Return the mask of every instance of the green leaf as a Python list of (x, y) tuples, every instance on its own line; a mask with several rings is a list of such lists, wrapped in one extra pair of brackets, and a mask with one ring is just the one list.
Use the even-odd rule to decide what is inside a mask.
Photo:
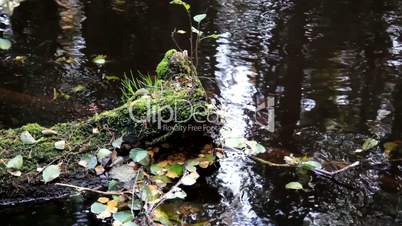
[(307, 161), (302, 163), (302, 167), (305, 169), (311, 170), (318, 169), (322, 168), (321, 164), (319, 162), (310, 160), (311, 161)]
[(120, 149), (123, 142), (123, 136), (122, 136), (118, 138), (112, 142), (112, 146), (115, 148), (119, 148)]
[(204, 38), (205, 39), (210, 39), (208, 38), (213, 39), (217, 39), (222, 35), (218, 34), (211, 34), (213, 35), (209, 35)]
[(0, 38), (0, 49), (2, 50), (6, 50), (10, 49), (12, 45), (10, 41), (7, 39)]
[(297, 182), (291, 182), (287, 184), (286, 184), (285, 188), (288, 189), (299, 190), (303, 189), (303, 185), (301, 183)]
[(205, 14), (200, 14), (193, 17), (193, 18), (195, 22), (199, 23), (206, 18), (207, 15)]
[(122, 225), (123, 226), (138, 226), (136, 223), (132, 222), (127, 222)]
[(190, 7), (191, 6), (187, 3), (181, 0), (174, 0), (170, 2), (170, 4), (174, 4), (183, 6), (186, 10), (187, 11), (189, 11)]
[(247, 140), (245, 138), (241, 137), (238, 137), (234, 138), (229, 138), (225, 139), (225, 145), (232, 148), (244, 148), (246, 145)]
[(64, 150), (65, 148), (65, 141), (63, 140), (59, 141), (58, 141), (54, 143), (54, 145), (55, 149), (60, 150)]
[(79, 162), (79, 165), (83, 166), (88, 169), (93, 169), (95, 168), (97, 164), (97, 160), (96, 156), (88, 154), (84, 156), (83, 156)]
[(363, 150), (366, 151), (372, 148), (373, 148), (379, 144), (379, 141), (375, 139), (371, 138), (367, 138), (363, 144), (362, 147)]
[(121, 79), (118, 77), (113, 75), (112, 75), (105, 76), (106, 79), (110, 81), (118, 81)]
[(397, 149), (399, 145), (397, 143), (393, 142), (386, 142), (388, 143), (384, 143), (383, 148), (384, 146), (384, 152), (387, 156), (388, 155), (392, 152)]
[(173, 199), (177, 198), (184, 199), (187, 195), (181, 188), (177, 187), (175, 188), (173, 188), (170, 192), (165, 195), (166, 199)]
[(102, 65), (106, 63), (106, 55), (97, 55), (93, 60), (94, 63), (98, 65)]
[(181, 176), (183, 173), (183, 166), (179, 164), (174, 164), (170, 166), (169, 166), (168, 171), (169, 172), (165, 175), (171, 178), (175, 178)]
[(27, 131), (23, 131), (20, 136), (20, 138), (23, 144), (34, 144), (38, 142), (33, 137), (28, 131)]
[(155, 183), (160, 184), (167, 184), (172, 182), (170, 178), (164, 175), (156, 175), (158, 176), (153, 176), (152, 179)]
[(202, 36), (203, 32), (198, 30), (197, 28), (193, 27), (191, 27), (192, 32), (198, 34), (200, 36)]
[(150, 166), (150, 172), (155, 175), (162, 175), (164, 174), (163, 169), (160, 165), (156, 164), (154, 164)]
[(143, 206), (141, 201), (139, 199), (135, 199), (132, 203), (131, 200), (128, 207), (133, 210), (141, 210)]
[(196, 181), (199, 177), (199, 174), (195, 172), (193, 172), (187, 175), (182, 178), (182, 184), (185, 185), (190, 186), (196, 183)]
[(255, 141), (246, 141), (246, 143), (249, 147), (249, 149), (246, 149), (246, 154), (255, 155), (262, 153), (264, 153), (266, 151), (265, 147)]
[(47, 167), (46, 167), (44, 171), (42, 172), (42, 176), (45, 183), (52, 181), (60, 176), (60, 167), (57, 165), (51, 165)]
[(97, 153), (97, 157), (99, 161), (100, 160), (104, 158), (109, 157), (112, 153), (111, 151), (105, 148), (101, 148), (103, 149), (99, 149)]
[(18, 170), (22, 168), (23, 166), (23, 159), (22, 155), (18, 155), (16, 156), (7, 162), (6, 167), (8, 169), (16, 169)]
[(145, 166), (148, 165), (149, 165), (150, 161), (149, 154), (148, 156), (148, 151), (139, 148), (135, 148), (130, 151), (129, 156), (133, 161), (141, 164)]
[(84, 86), (80, 84), (76, 86), (71, 90), (76, 93), (77, 93), (85, 90), (86, 89), (85, 86)]
[(131, 211), (120, 211), (113, 214), (113, 219), (120, 222), (121, 223), (125, 223), (133, 220), (133, 215), (132, 217)]
[(92, 204), (90, 208), (91, 213), (98, 214), (102, 213), (103, 212), (107, 209), (107, 206), (103, 204), (96, 202)]

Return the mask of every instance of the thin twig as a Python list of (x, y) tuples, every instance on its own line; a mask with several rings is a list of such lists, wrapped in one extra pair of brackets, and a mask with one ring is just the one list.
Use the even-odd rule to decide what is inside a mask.
[(78, 186), (70, 184), (60, 183), (55, 183), (56, 186), (61, 186), (66, 187), (73, 188), (81, 192), (82, 191), (87, 191), (101, 194), (106, 195), (116, 195), (131, 194), (130, 192), (124, 191), (102, 191), (95, 189), (83, 187)]
[(183, 174), (183, 175), (177, 183), (173, 186), (172, 186), (170, 190), (164, 194), (159, 198), (159, 202), (150, 206), (149, 210), (147, 212), (151, 213), (158, 207), (166, 200), (168, 195), (172, 192), (176, 190), (182, 183), (183, 178), (188, 175), (188, 171), (186, 170)]
[(312, 171), (319, 174), (324, 174), (329, 176), (333, 176), (337, 174), (345, 171), (349, 169), (359, 165), (361, 163), (358, 161), (355, 162), (345, 167), (338, 170), (333, 171), (329, 171), (322, 169), (313, 169)]
[(183, 51), (178, 44), (176, 38), (175, 39), (176, 28), (172, 31), (171, 36), (172, 40), (174, 43), (177, 49), (181, 52), (183, 52)]
[(283, 164), (271, 162), (271, 161), (266, 160), (253, 156), (247, 156), (254, 160), (267, 165), (275, 167), (296, 167), (296, 165)]
[(135, 216), (133, 208), (134, 204), (135, 192), (136, 185), (138, 180), (139, 175), (141, 172), (143, 168), (141, 166), (140, 170), (139, 168), (133, 184), (132, 193), (131, 208), (131, 213), (134, 219)]

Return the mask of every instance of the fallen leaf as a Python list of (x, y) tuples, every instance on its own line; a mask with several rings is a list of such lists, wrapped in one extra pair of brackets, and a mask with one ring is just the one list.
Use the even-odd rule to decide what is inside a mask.
[(18, 155), (8, 161), (6, 165), (6, 168), (9, 169), (13, 169), (20, 170), (23, 166), (23, 159), (22, 155)]
[(47, 167), (46, 167), (42, 173), (42, 176), (45, 183), (52, 181), (60, 176), (60, 167), (57, 165), (51, 165)]
[(291, 182), (287, 184), (286, 184), (285, 188), (288, 189), (299, 190), (303, 189), (303, 185), (301, 183), (297, 182)]
[(64, 150), (65, 148), (65, 144), (67, 143), (63, 140), (62, 140), (55, 142), (55, 143), (54, 145), (55, 149), (60, 150)]
[(110, 201), (111, 200), (107, 197), (99, 197), (97, 201), (100, 203), (104, 204)]
[(38, 142), (33, 138), (33, 137), (28, 131), (25, 131), (21, 133), (20, 138), (23, 144), (34, 144)]

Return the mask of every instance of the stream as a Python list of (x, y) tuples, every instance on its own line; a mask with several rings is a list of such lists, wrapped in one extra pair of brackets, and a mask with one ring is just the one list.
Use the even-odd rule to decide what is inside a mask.
[[(205, 179), (208, 192), (194, 195), (202, 207), (202, 217), (207, 218), (211, 225), (391, 225), (402, 225), (402, 166), (399, 161), (391, 162), (380, 147), (360, 154), (355, 152), (369, 136), (379, 139), (381, 143), (402, 140), (402, 1), (392, 0), (279, 0), (191, 0), (193, 14), (208, 13), (203, 29), (207, 34), (220, 33), (219, 39), (204, 42), (201, 47), (199, 73), (209, 96), (216, 101), (225, 114), (225, 122), (220, 132), (222, 137), (245, 137), (259, 142), (267, 148), (266, 159), (281, 161), (285, 155), (311, 156), (318, 161), (327, 163), (329, 168), (338, 161), (352, 162), (361, 161), (360, 165), (337, 176), (335, 180), (317, 176), (312, 178), (313, 189), (296, 191), (285, 189), (286, 183), (296, 180), (296, 174), (292, 170), (268, 167), (255, 162), (238, 151), (227, 149), (225, 158), (220, 159), (218, 171)], [(85, 117), (119, 105), (121, 95), (118, 78), (124, 78), (124, 74), (151, 73), (165, 51), (175, 47), (169, 36), (173, 29), (185, 26), (186, 16), (181, 10), (161, 0), (24, 0), (12, 10), (3, 8), (0, 12), (0, 34), (12, 40), (13, 46), (9, 51), (0, 51), (0, 128), (13, 128), (35, 121), (44, 125)], [(96, 220), (88, 211), (91, 202), (79, 195), (70, 198), (19, 205), (0, 206), (1, 225), (13, 226), (28, 225), (107, 225)], [(91, 62), (99, 54), (107, 55), (107, 63), (100, 67)], [(178, 43), (185, 48), (188, 42), (183, 38), (178, 38)], [(22, 55), (24, 60), (14, 60)]]

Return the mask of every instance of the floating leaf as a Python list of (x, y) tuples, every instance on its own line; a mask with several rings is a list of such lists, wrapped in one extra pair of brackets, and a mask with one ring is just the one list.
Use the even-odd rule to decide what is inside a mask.
[(120, 211), (113, 214), (113, 219), (121, 223), (125, 223), (133, 220), (133, 217), (130, 211)]
[(71, 90), (76, 93), (77, 93), (85, 90), (86, 88), (86, 87), (80, 84), (76, 86)]
[(13, 169), (20, 170), (23, 166), (23, 159), (22, 155), (18, 155), (16, 156), (7, 162), (6, 167), (8, 169)]
[(397, 149), (399, 145), (397, 143), (393, 142), (386, 142), (388, 143), (384, 143), (383, 148), (384, 146), (384, 154), (388, 156), (391, 152)]
[(105, 171), (104, 167), (101, 165), (99, 165), (95, 167), (95, 171), (96, 175), (100, 175), (104, 173)]
[(127, 222), (122, 225), (123, 226), (138, 226), (136, 223), (132, 222)]
[(375, 139), (371, 138), (367, 138), (363, 144), (362, 147), (363, 150), (366, 151), (372, 148), (373, 148), (379, 144), (379, 141)]
[(92, 204), (90, 208), (90, 211), (95, 214), (100, 214), (106, 210), (107, 208), (107, 206), (103, 204), (96, 202)]
[(12, 45), (10, 41), (8, 39), (0, 38), (0, 49), (2, 50), (6, 50), (10, 49)]
[(169, 226), (173, 225), (172, 222), (170, 222), (168, 214), (167, 214), (159, 208), (157, 209), (155, 209), (152, 213), (153, 219), (156, 221), (161, 223), (162, 225)]
[(302, 167), (309, 170), (320, 169), (322, 167), (320, 163), (316, 161), (314, 161), (310, 160), (312, 161), (307, 161), (302, 163)]
[(148, 151), (139, 148), (135, 148), (130, 151), (129, 156), (133, 161), (141, 164), (147, 166), (145, 165), (149, 165), (150, 161), (149, 154), (148, 156)]
[(118, 189), (119, 182), (116, 180), (112, 180), (108, 181), (108, 189), (109, 191), (113, 191)]
[(42, 173), (42, 177), (43, 177), (45, 183), (52, 181), (60, 176), (60, 167), (57, 165), (51, 165), (47, 167), (46, 167)]
[(246, 149), (246, 154), (253, 155), (255, 155), (263, 153), (266, 151), (265, 147), (255, 141), (246, 141), (246, 145), (247, 144), (249, 148)]
[(97, 160), (96, 156), (88, 154), (81, 158), (81, 159), (78, 164), (88, 169), (93, 169), (95, 168), (97, 164)]
[(159, 164), (154, 164), (150, 166), (150, 172), (155, 175), (162, 175), (164, 174), (163, 169)]
[(152, 178), (154, 182), (161, 185), (162, 184), (167, 184), (172, 182), (170, 178), (164, 175), (156, 175), (158, 176), (153, 176)]
[(113, 167), (109, 172), (109, 176), (112, 178), (124, 183), (129, 183), (130, 181), (136, 174), (135, 170), (131, 167), (129, 165), (125, 164), (126, 165), (117, 166)]
[(33, 137), (28, 131), (27, 131), (23, 131), (20, 136), (20, 138), (23, 144), (34, 144), (38, 142)]
[(54, 149), (60, 150), (64, 150), (65, 148), (65, 142), (66, 141), (63, 140), (55, 142), (54, 147), (56, 148)]
[(232, 148), (244, 148), (246, 145), (246, 141), (248, 141), (244, 138), (242, 137), (238, 137), (236, 138), (231, 138), (225, 139), (225, 145)]
[(207, 15), (205, 14), (200, 14), (193, 17), (193, 18), (195, 22), (199, 23), (206, 18)]
[(115, 148), (119, 148), (120, 149), (123, 142), (123, 136), (122, 136), (118, 138), (112, 142), (112, 146)]
[(100, 160), (104, 158), (109, 157), (112, 153), (111, 151), (105, 148), (102, 148), (98, 150), (97, 155), (98, 160)]
[(112, 213), (116, 213), (118, 209), (117, 210), (118, 203), (119, 202), (115, 200), (111, 200), (107, 202), (107, 210)]
[(121, 79), (118, 77), (113, 75), (112, 75), (105, 76), (106, 79), (110, 81), (118, 81)]
[(174, 164), (170, 166), (169, 165), (168, 171), (166, 175), (168, 177), (172, 178), (176, 178), (182, 175), (183, 173), (183, 166), (178, 164)]
[(182, 178), (182, 184), (185, 185), (190, 186), (196, 183), (196, 181), (199, 177), (199, 174), (195, 172), (193, 172), (187, 175)]
[(106, 63), (106, 55), (97, 55), (93, 60), (94, 63), (98, 65), (102, 65)]
[(100, 203), (105, 204), (111, 200), (107, 197), (99, 197), (97, 201)]
[(286, 184), (285, 188), (288, 189), (298, 190), (303, 189), (303, 185), (301, 183), (297, 182), (291, 182), (287, 184)]
[(173, 188), (170, 192), (165, 195), (166, 199), (173, 199), (177, 198), (184, 199), (187, 195), (181, 188), (177, 187), (175, 188)]
[(138, 199), (136, 199), (132, 202), (130, 202), (129, 208), (133, 210), (141, 210), (143, 205), (142, 206), (142, 202)]

